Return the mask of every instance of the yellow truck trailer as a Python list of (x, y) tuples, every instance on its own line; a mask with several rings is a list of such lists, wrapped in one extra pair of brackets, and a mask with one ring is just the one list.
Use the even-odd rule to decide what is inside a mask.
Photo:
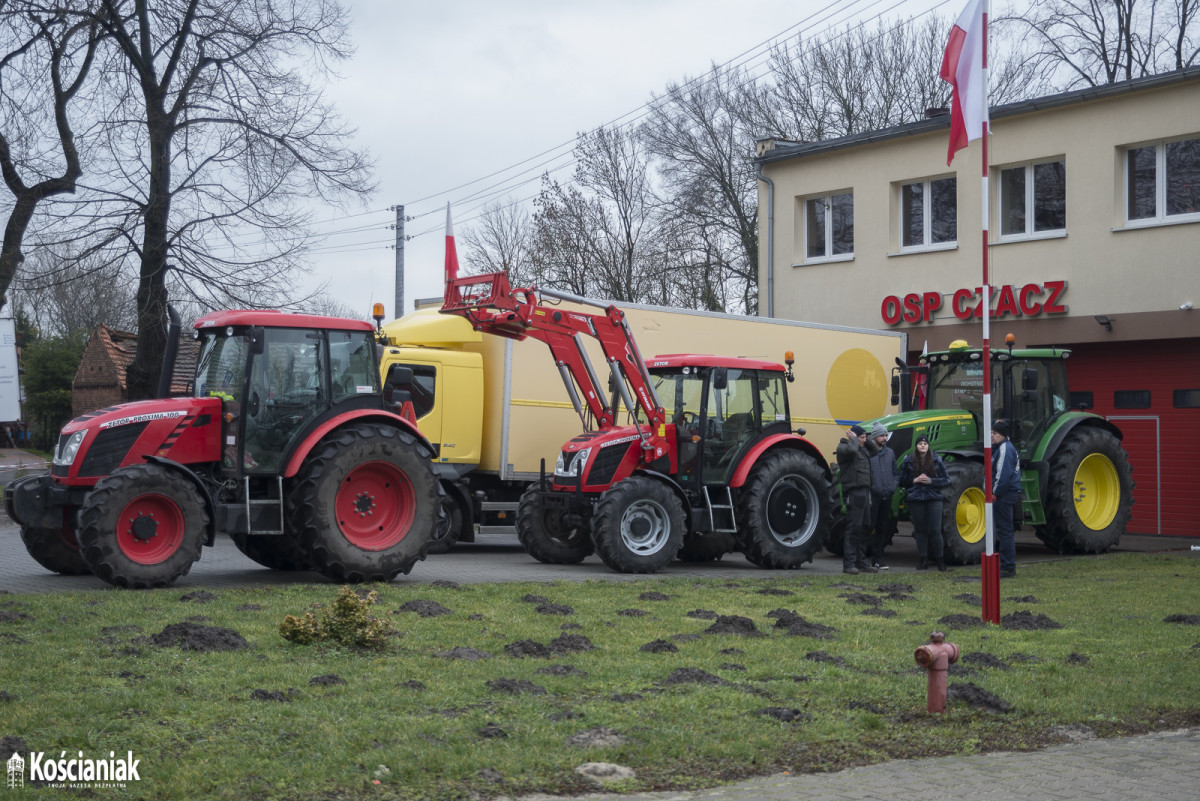
[[(473, 541), (476, 533), (511, 532), (518, 500), (529, 484), (541, 476), (543, 459), (551, 472), (561, 444), (584, 430), (547, 346), (534, 340), (515, 341), (478, 332), (462, 317), (440, 314), (440, 299), (382, 327), (387, 340), (380, 368), (386, 377), (404, 373), (395, 383), (411, 387), (410, 399), (421, 431), (435, 447), (434, 465), (445, 490), (446, 514), (434, 552), (447, 550), (457, 541)], [(897, 411), (890, 403), (889, 374), (896, 358), (905, 359), (908, 344), (903, 333), (621, 303), (639, 348), (649, 363), (655, 355), (687, 353), (737, 356), (783, 362), (785, 352), (794, 352), (796, 381), (788, 386), (792, 421), (830, 459), (845, 426)], [(594, 363), (604, 364), (596, 343), (584, 342)]]

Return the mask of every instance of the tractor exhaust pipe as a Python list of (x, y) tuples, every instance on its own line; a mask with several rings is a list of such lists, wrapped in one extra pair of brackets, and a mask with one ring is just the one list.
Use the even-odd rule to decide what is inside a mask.
[(157, 389), (156, 398), (169, 398), (181, 331), (181, 322), (178, 314), (169, 303), (167, 309), (169, 320), (164, 358)]

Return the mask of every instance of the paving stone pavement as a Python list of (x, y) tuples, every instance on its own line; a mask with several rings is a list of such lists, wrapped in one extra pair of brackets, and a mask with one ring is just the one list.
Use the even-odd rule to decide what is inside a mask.
[[(1036, 752), (1014, 752), (895, 761), (828, 774), (778, 775), (755, 779), (720, 788), (691, 792), (662, 792), (627, 795), (599, 793), (576, 797), (571, 801), (879, 801), (897, 799), (928, 801), (1195, 801), (1200, 798), (1200, 728), (1161, 732), (1133, 737), (1088, 741), (1053, 747)], [(556, 796), (537, 795), (523, 797), (520, 801), (561, 801)]]

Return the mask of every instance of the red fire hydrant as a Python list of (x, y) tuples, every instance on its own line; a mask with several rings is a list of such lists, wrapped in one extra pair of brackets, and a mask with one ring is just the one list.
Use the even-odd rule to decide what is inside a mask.
[(928, 682), (927, 692), (928, 696), (927, 709), (929, 713), (944, 713), (947, 693), (947, 670), (949, 665), (957, 661), (960, 651), (956, 644), (944, 642), (945, 636), (943, 632), (937, 631), (930, 634), (930, 643), (919, 647), (915, 651), (914, 656), (918, 665), (927, 670)]

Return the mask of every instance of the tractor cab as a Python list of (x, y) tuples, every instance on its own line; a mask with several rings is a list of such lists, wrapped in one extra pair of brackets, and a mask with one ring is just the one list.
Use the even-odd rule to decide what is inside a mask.
[(222, 468), (248, 475), (276, 475), (300, 438), (317, 419), (360, 397), (378, 396), (380, 385), (373, 334), (369, 323), (346, 330), (347, 321), (328, 318), (279, 314), (275, 312), (226, 312), (199, 319), (195, 332), (200, 342), (193, 396), (221, 398), (222, 415), (226, 424), (222, 457)]
[[(727, 484), (742, 455), (766, 433), (787, 433), (790, 419), (785, 371), (781, 365), (764, 361), (690, 354), (658, 356), (650, 360), (649, 369), (655, 392), (666, 411), (666, 419), (675, 424), (680, 484), (686, 488), (698, 490), (700, 484)], [(639, 409), (639, 422), (646, 423), (645, 411)]]

